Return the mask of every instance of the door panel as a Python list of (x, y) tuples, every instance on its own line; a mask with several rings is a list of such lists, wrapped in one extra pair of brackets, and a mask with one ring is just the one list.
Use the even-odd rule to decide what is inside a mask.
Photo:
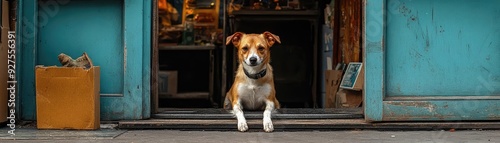
[(497, 6), (500, 2), (495, 0), (474, 1), (464, 0), (442, 0), (438, 1), (426, 0), (419, 1), (405, 0), (374, 0), (368, 2), (366, 6), (365, 49), (366, 76), (365, 91), (365, 116), (368, 121), (453, 120), (500, 120), (500, 106), (495, 106), (500, 100), (500, 41), (500, 10)]
[[(89, 1), (72, 1), (65, 5), (59, 7), (59, 12), (49, 19), (45, 15), (40, 13), (38, 19), (40, 23), (46, 25), (39, 28), (37, 60), (37, 65), (60, 65), (57, 56), (61, 53), (65, 53), (75, 59), (86, 51), (95, 65), (101, 67), (101, 81), (105, 81), (100, 86), (101, 94), (108, 95), (114, 95), (123, 96), (124, 51), (123, 36), (123, 0), (107, 0), (105, 1), (97, 0)], [(107, 81), (112, 81), (113, 84), (107, 83)], [(40, 5), (38, 9), (43, 9)]]
[[(403, 1), (398, 5), (388, 5), (388, 9), (399, 9), (398, 12), (387, 14), (387, 30), (386, 37), (387, 47), (386, 52), (386, 84), (388, 96), (431, 96), (436, 95), (443, 96), (466, 95), (500, 95), (500, 90), (491, 91), (487, 88), (479, 88), (486, 82), (495, 82), (500, 83), (500, 47), (500, 40), (500, 12), (496, 6), (500, 5), (500, 1), (490, 1), (492, 2), (462, 0), (462, 1), (449, 0), (433, 1), (428, 0), (424, 1)], [(500, 89), (500, 84), (492, 84), (490, 88)], [(388, 0), (388, 3), (394, 3), (393, 0)]]
[(60, 65), (57, 59), (59, 53), (63, 52), (75, 58), (79, 56), (84, 52), (88, 53), (94, 64), (101, 67), (101, 120), (116, 120), (149, 118), (150, 112), (150, 61), (151, 39), (151, 0), (77, 0), (29, 1), (19, 0), (21, 14), (19, 20), (18, 36), (20, 40), (19, 50), (20, 56), (18, 78), (20, 86), (19, 90), (21, 110), (20, 115), (22, 120), (36, 120), (36, 111), (34, 81), (34, 67), (39, 64), (48, 65)]

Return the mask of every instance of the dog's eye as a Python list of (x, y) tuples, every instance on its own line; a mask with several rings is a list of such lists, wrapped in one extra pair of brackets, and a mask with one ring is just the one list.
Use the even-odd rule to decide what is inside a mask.
[(260, 51), (264, 51), (266, 49), (263, 47), (259, 47), (258, 50)]
[(248, 47), (243, 47), (242, 50), (246, 52), (247, 50), (248, 52)]

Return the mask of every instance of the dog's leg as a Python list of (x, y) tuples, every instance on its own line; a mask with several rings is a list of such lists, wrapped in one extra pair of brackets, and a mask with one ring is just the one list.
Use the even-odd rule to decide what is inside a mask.
[(263, 127), (265, 132), (272, 132), (274, 129), (273, 124), (271, 118), (271, 114), (275, 107), (274, 106), (274, 102), (269, 100), (266, 100), (266, 106), (265, 110), (263, 114)]
[(233, 114), (236, 116), (238, 124), (238, 130), (242, 132), (244, 132), (248, 130), (248, 126), (242, 110), (242, 109), (239, 99), (233, 106)]
[(223, 108), (227, 110), (231, 110), (232, 109), (231, 102), (232, 104), (231, 99), (230, 97), (232, 96), (229, 91), (226, 95), (223, 106)]

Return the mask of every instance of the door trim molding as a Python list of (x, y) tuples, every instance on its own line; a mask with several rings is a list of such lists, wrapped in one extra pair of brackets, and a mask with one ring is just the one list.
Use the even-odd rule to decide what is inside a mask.
[(100, 94), (101, 97), (122, 97), (125, 95), (121, 94)]
[(500, 107), (496, 104), (498, 104), (498, 100), (433, 100), (431, 101), (384, 101), (378, 104), (383, 104), (383, 110), (381, 111), (383, 114), (383, 121), (444, 121), (487, 120), (500, 120), (500, 114), (491, 114), (500, 112)]
[(383, 100), (385, 94), (384, 83), (385, 54), (384, 52), (385, 46), (385, 34), (386, 29), (385, 17), (386, 13), (385, 6), (386, 0), (363, 0), (363, 11), (364, 15), (363, 22), (363, 33), (365, 33), (362, 38), (363, 44), (363, 62), (365, 66), (365, 73), (364, 94), (363, 98), (364, 100), (363, 104), (365, 116), (365, 120), (369, 122), (372, 121), (381, 121), (382, 119), (383, 104), (379, 102)]

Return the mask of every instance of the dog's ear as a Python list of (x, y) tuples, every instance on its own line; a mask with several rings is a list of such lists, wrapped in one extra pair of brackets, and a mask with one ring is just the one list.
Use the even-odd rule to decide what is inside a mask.
[(238, 47), (242, 37), (245, 34), (241, 32), (237, 32), (232, 35), (227, 37), (226, 40), (226, 45), (230, 45), (229, 44), (231, 41), (235, 47)]
[(281, 43), (279, 36), (275, 35), (270, 32), (267, 31), (262, 34), (268, 43), (269, 47), (270, 47), (276, 42)]

